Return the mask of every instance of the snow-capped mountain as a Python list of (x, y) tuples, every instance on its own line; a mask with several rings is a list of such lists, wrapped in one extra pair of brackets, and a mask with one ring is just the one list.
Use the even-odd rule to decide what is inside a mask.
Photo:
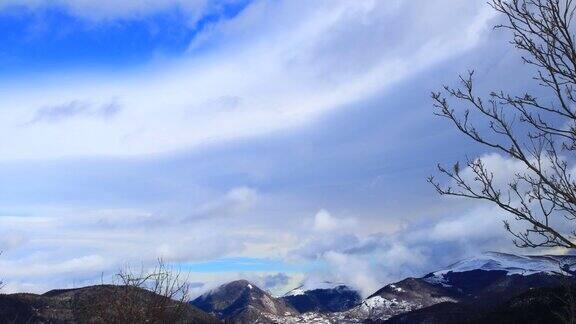
[(344, 285), (327, 282), (314, 284), (313, 289), (307, 290), (308, 285), (299, 286), (279, 298), (275, 298), (254, 284), (244, 280), (238, 280), (223, 285), (202, 295), (191, 302), (194, 306), (227, 322), (238, 323), (334, 323), (335, 316), (339, 316), (341, 311), (349, 309), (361, 303), (361, 297), (358, 292)]
[(456, 294), (442, 286), (429, 283), (421, 279), (415, 278), (408, 278), (396, 283), (387, 285), (368, 297), (358, 306), (346, 312), (344, 318), (359, 321), (367, 319), (372, 320), (382, 320), (387, 319), (395, 315), (411, 311), (443, 302), (458, 302), (457, 294)]
[(409, 278), (384, 286), (368, 297), (362, 300), (356, 291), (344, 285), (327, 282), (320, 283), (313, 286), (305, 285), (293, 289), (280, 298), (276, 298), (247, 281), (236, 281), (222, 286), (194, 300), (191, 304), (228, 322), (241, 323), (361, 323), (368, 321), (389, 321), (393, 323), (417, 323), (421, 322), (446, 323), (432, 319), (444, 318), (438, 314), (458, 315), (457, 319), (465, 319), (472, 315), (485, 314), (520, 294), (544, 287), (557, 287), (574, 277), (567, 277), (565, 270), (576, 264), (576, 256), (523, 256), (492, 252), (488, 252), (475, 257), (462, 260), (420, 278)]
[[(576, 278), (572, 269), (576, 267), (576, 256), (524, 256), (490, 252), (462, 260), (419, 278), (408, 278), (384, 286), (368, 297), (362, 300), (354, 290), (343, 285), (328, 282), (297, 287), (278, 299), (247, 280), (233, 281), (196, 298), (186, 310), (186, 321), (193, 323), (334, 323), (356, 323), (375, 322), (398, 323), (552, 323), (565, 310), (567, 298), (573, 298), (576, 290)], [(53, 290), (42, 295), (28, 294), (16, 294), (0, 295), (0, 323), (79, 323), (98, 316), (90, 306), (104, 301), (119, 287), (110, 285), (99, 285), (75, 289)], [(140, 303), (157, 297), (152, 293), (142, 289)]]
[(524, 256), (493, 252), (486, 252), (478, 256), (459, 261), (443, 269), (431, 273), (421, 278), (408, 278), (396, 283), (387, 285), (368, 297), (358, 306), (346, 312), (342, 318), (360, 321), (364, 319), (375, 320), (385, 320), (395, 316), (442, 303), (459, 303), (473, 301), (477, 305), (481, 303), (488, 307), (508, 299), (519, 293), (538, 287), (550, 287), (558, 285), (565, 279), (565, 272), (561, 269), (576, 263), (576, 256)]
[(328, 282), (323, 282), (312, 286), (316, 288), (307, 289), (307, 285), (302, 285), (286, 293), (282, 298), (301, 313), (312, 312), (328, 313), (329, 312), (340, 312), (345, 311), (359, 304), (362, 300), (360, 294), (355, 290), (343, 284)]
[(517, 255), (495, 252), (485, 252), (478, 256), (459, 261), (441, 270), (432, 273), (434, 277), (440, 277), (449, 272), (464, 272), (474, 270), (497, 271), (504, 271), (511, 275), (515, 274), (524, 275), (528, 275), (537, 273), (558, 274), (562, 273), (562, 267), (576, 262), (576, 257), (572, 256), (553, 256), (549, 255), (537, 256), (527, 256)]

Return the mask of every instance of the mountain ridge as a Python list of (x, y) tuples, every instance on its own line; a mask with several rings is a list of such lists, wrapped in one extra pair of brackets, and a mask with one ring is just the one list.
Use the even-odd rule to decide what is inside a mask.
[[(540, 323), (537, 319), (549, 319), (553, 317), (547, 307), (561, 307), (552, 298), (556, 292), (562, 293), (562, 286), (575, 284), (576, 280), (570, 275), (572, 266), (576, 264), (576, 256), (566, 255), (525, 256), (494, 252), (486, 252), (473, 257), (463, 259), (421, 277), (409, 277), (393, 283), (386, 284), (364, 299), (352, 288), (335, 282), (321, 282), (313, 285), (302, 284), (277, 298), (248, 280), (238, 280), (226, 283), (199, 296), (191, 302), (184, 323), (330, 323), (353, 323), (376, 322), (403, 323), (435, 323), (439, 324), (468, 322), (481, 323), (483, 319), (512, 318), (524, 319), (531, 306), (547, 313), (540, 316), (533, 316), (534, 321), (525, 323)], [(0, 295), (0, 323), (81, 323), (94, 312), (92, 308), (108, 300), (120, 286), (100, 285), (71, 289), (54, 289), (41, 295), (31, 294), (18, 294)], [(150, 291), (142, 290), (139, 298), (156, 298)], [(20, 316), (28, 321), (10, 321)]]

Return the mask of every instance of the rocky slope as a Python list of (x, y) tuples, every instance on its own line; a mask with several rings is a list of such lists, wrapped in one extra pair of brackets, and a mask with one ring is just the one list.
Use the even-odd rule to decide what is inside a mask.
[(223, 285), (211, 291), (206, 293), (192, 301), (191, 304), (208, 313), (212, 314), (225, 321), (236, 323), (273, 323), (284, 317), (291, 317), (299, 314), (299, 312), (283, 300), (275, 298), (265, 291), (253, 284), (245, 280), (238, 280)]
[(458, 302), (459, 294), (442, 286), (429, 283), (424, 280), (415, 278), (409, 278), (399, 282), (385, 286), (372, 295), (367, 298), (358, 306), (346, 312), (343, 317), (351, 321), (373, 320), (382, 320), (387, 319), (395, 315), (408, 312), (443, 302)]

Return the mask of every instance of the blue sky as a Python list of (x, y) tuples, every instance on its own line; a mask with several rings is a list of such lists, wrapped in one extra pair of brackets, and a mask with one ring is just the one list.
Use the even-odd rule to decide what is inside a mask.
[(97, 282), (102, 272), (112, 274), (124, 264), (153, 264), (157, 257), (191, 272), (198, 293), (230, 279), (248, 278), (278, 293), (304, 282), (331, 280), (347, 283), (369, 294), (387, 282), (411, 275), (420, 275), (460, 258), (486, 250), (515, 251), (499, 221), (506, 216), (486, 205), (438, 197), (426, 180), (438, 163), (449, 163), (468, 156), (484, 156), (495, 168), (515, 170), (513, 162), (473, 145), (434, 115), (429, 94), (445, 83), (454, 84), (459, 73), (475, 68), (480, 92), (503, 88), (514, 92), (532, 86), (523, 81), (530, 73), (505, 41), (509, 35), (491, 29), (499, 18), (483, 1), (432, 0), (424, 3), (405, 0), (385, 1), (251, 1), (237, 0), (93, 1), (31, 1), (5, 1), (0, 4), (0, 246), (0, 266), (7, 291), (41, 291)]
[(139, 17), (103, 17), (96, 20), (80, 16), (65, 5), (44, 5), (34, 9), (28, 6), (7, 4), (0, 14), (2, 51), (0, 57), (0, 72), (7, 75), (38, 72), (58, 72), (64, 69), (84, 70), (88, 69), (103, 70), (129, 69), (144, 65), (155, 59), (164, 58), (174, 58), (183, 54), (197, 34), (222, 20), (231, 19), (249, 5), (249, 0), (216, 1), (193, 21), (184, 7), (175, 5), (162, 8)]

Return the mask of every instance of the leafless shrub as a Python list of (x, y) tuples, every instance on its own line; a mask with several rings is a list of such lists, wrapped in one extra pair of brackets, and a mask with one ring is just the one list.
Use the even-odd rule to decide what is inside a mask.
[(160, 259), (157, 266), (151, 271), (147, 272), (142, 267), (137, 273), (128, 267), (118, 273), (114, 285), (102, 285), (102, 289), (95, 301), (85, 306), (91, 310), (86, 312), (87, 321), (94, 323), (180, 323), (187, 322), (187, 316), (190, 312), (189, 299), (189, 285), (179, 271), (175, 271), (168, 266)]

